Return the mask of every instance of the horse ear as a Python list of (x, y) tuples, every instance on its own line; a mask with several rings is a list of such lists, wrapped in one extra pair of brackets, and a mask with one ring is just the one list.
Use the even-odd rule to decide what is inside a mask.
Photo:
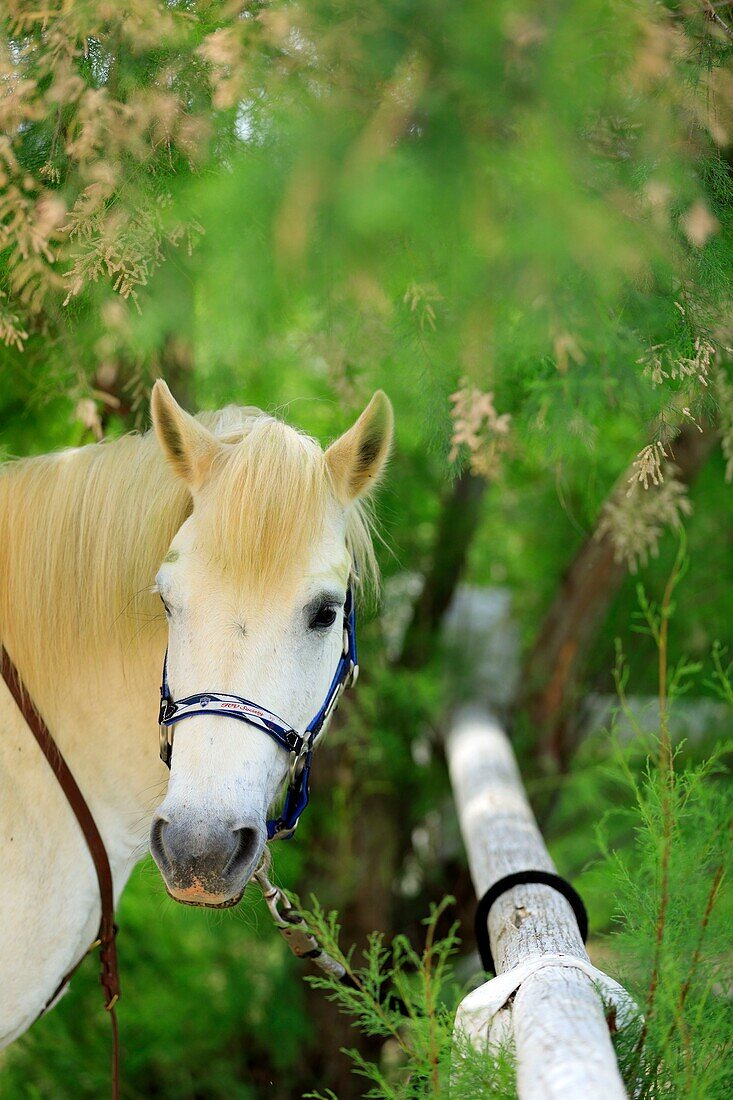
[(178, 405), (165, 382), (159, 378), (154, 384), (151, 395), (151, 417), (158, 440), (165, 456), (176, 475), (186, 482), (193, 489), (198, 488), (206, 477), (219, 444), (215, 437), (193, 417)]
[(345, 506), (366, 493), (375, 485), (385, 466), (389, 455), (393, 434), (393, 412), (391, 403), (383, 391), (378, 390), (353, 426), (348, 430), (327, 449), (325, 456), (338, 499)]

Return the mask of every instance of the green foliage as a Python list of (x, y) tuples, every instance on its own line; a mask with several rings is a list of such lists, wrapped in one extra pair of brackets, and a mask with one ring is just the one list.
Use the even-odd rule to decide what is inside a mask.
[(557, 857), (584, 870), (581, 880), (597, 926), (608, 929), (608, 937), (596, 946), (601, 964), (630, 990), (645, 1016), (641, 1032), (617, 1035), (619, 1056), (630, 1094), (645, 1097), (726, 1097), (731, 1093), (730, 1038), (733, 1016), (727, 992), (731, 982), (730, 929), (733, 913), (731, 829), (733, 798), (727, 761), (733, 748), (732, 711), (724, 710), (725, 728), (716, 730), (713, 742), (688, 743), (677, 739), (675, 720), (680, 701), (708, 674), (724, 702), (730, 703), (730, 676), (718, 645), (707, 668), (685, 659), (671, 660), (667, 648), (678, 584), (688, 567), (683, 544), (658, 604), (639, 587), (639, 628), (656, 655), (659, 683), (658, 705), (640, 713), (628, 692), (633, 677), (619, 645), (615, 674), (619, 704), (611, 729), (587, 746), (566, 785), (552, 822)]
[(618, 977), (636, 996), (646, 1015), (642, 1041), (619, 1042), (622, 1067), (632, 1094), (645, 1097), (721, 1098), (729, 1096), (733, 1080), (730, 1064), (730, 1038), (733, 1014), (726, 992), (731, 982), (730, 933), (733, 905), (730, 890), (731, 859), (730, 824), (733, 808), (728, 773), (719, 760), (723, 750), (700, 765), (683, 765), (677, 757), (673, 787), (658, 771), (649, 770), (640, 782), (626, 767), (626, 791), (620, 786), (620, 796), (636, 800), (636, 812), (617, 811), (624, 825), (634, 827), (635, 842), (631, 850), (609, 850), (618, 929), (612, 939)]
[[(733, 802), (730, 784), (722, 784), (721, 757), (733, 744), (719, 745), (714, 755), (697, 767), (679, 768), (672, 745), (669, 724), (670, 709), (688, 688), (701, 667), (682, 658), (671, 667), (667, 647), (676, 589), (687, 569), (684, 539), (658, 606), (639, 589), (641, 629), (653, 640), (659, 663), (659, 727), (656, 768), (649, 767), (644, 784), (639, 784), (627, 768), (624, 772), (637, 808), (638, 821), (633, 874), (629, 858), (617, 853), (613, 861), (625, 906), (622, 939), (627, 974), (644, 973), (647, 989), (643, 1003), (645, 1016), (641, 1039), (624, 1053), (624, 1064), (634, 1095), (647, 1096), (723, 1097), (729, 1095), (733, 1080), (728, 1057), (733, 1011), (723, 992), (733, 976), (728, 955), (731, 903), (728, 881), (733, 867), (733, 852), (730, 845)], [(626, 672), (620, 659), (616, 674), (619, 699), (627, 717)], [(715, 649), (714, 662), (725, 695), (731, 686)]]
[[(449, 896), (433, 909), (425, 922), (425, 943), (419, 952), (405, 935), (397, 935), (388, 946), (382, 933), (374, 932), (369, 938), (362, 965), (355, 965), (353, 948), (344, 953), (339, 943), (340, 926), (335, 912), (326, 913), (313, 898), (311, 909), (303, 914), (325, 950), (346, 969), (347, 983), (325, 973), (307, 978), (310, 984), (324, 992), (366, 1035), (382, 1040), (380, 1063), (367, 1060), (359, 1050), (346, 1050), (354, 1065), (354, 1072), (372, 1085), (364, 1096), (386, 1100), (439, 1100), (448, 1093), (459, 1100), (479, 1096), (510, 1100), (516, 1095), (512, 1059), (507, 1051), (498, 1051), (489, 1059), (453, 1036), (453, 1020), (460, 993), (450, 964), (460, 945), (455, 924), (440, 938), (435, 929), (446, 910), (455, 902)], [(333, 1100), (334, 1093), (308, 1092), (314, 1100)]]
[[(638, 362), (655, 346), (675, 360), (689, 355), (699, 334), (716, 338), (730, 283), (730, 176), (721, 159), (722, 129), (708, 103), (727, 94), (722, 72), (728, 55), (703, 19), (623, 0), (527, 5), (466, 3), (458, 10), (400, 0), (345, 7), (340, 0), (249, 8), (245, 17), (223, 0), (201, 5), (132, 3), (118, 11), (94, 0), (62, 14), (11, 7), (4, 19), (9, 79), (23, 77), (8, 107), (2, 217), (16, 228), (0, 257), (4, 309), (29, 333), (19, 349), (8, 334), (7, 367), (39, 398), (60, 390), (101, 403), (99, 381), (112, 371), (139, 414), (139, 396), (153, 373), (195, 365), (198, 398), (220, 403), (267, 380), (270, 405), (312, 394), (354, 404), (370, 386), (401, 373), (434, 447), (445, 454), (448, 442), (447, 398), (462, 373), (470, 376), (523, 425), (522, 458), (567, 462), (593, 444), (610, 460), (621, 434), (629, 460), (648, 421), (680, 418), (680, 379), (654, 384)], [(609, 406), (628, 427), (603, 445)]]

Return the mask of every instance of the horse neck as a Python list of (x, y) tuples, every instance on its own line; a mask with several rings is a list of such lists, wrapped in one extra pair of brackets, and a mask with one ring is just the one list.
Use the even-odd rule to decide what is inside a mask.
[[(166, 639), (158, 633), (139, 644), (134, 653), (110, 651), (100, 655), (96, 663), (80, 665), (76, 675), (63, 684), (47, 684), (34, 697), (34, 701), (87, 800), (110, 852), (124, 860), (136, 849), (145, 850), (152, 812), (163, 796), (167, 775), (158, 755), (156, 718), (159, 698), (159, 670)], [(38, 778), (41, 784), (55, 782), (49, 770), (41, 765)]]

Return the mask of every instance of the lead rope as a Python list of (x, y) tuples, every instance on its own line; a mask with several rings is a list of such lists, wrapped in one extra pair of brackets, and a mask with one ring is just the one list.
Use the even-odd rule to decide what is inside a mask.
[(270, 914), (276, 927), (283, 937), (290, 950), (296, 957), (310, 959), (323, 971), (339, 981), (350, 984), (350, 979), (344, 966), (327, 953), (319, 944), (316, 938), (309, 930), (303, 915), (293, 907), (287, 894), (282, 889), (271, 882), (268, 874), (271, 863), (271, 852), (266, 847), (260, 867), (254, 872), (254, 877), (261, 889)]
[[(347, 987), (357, 990), (361, 988), (344, 966), (325, 951), (309, 928), (302, 914), (293, 907), (286, 892), (271, 882), (268, 873), (271, 862), (270, 850), (266, 849), (260, 865), (253, 876), (261, 890), (274, 924), (283, 937), (291, 952), (298, 958), (311, 960), (325, 973)], [(406, 1017), (410, 1016), (410, 1011), (399, 994), (388, 994), (382, 1004)]]

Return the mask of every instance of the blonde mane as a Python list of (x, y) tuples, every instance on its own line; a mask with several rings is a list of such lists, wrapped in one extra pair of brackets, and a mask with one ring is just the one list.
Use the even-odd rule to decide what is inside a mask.
[[(122, 653), (129, 649), (140, 631), (163, 626), (164, 619), (153, 589), (155, 575), (172, 539), (192, 509), (189, 489), (171, 473), (152, 431), (59, 453), (9, 462), (0, 467), (0, 641), (6, 645), (32, 692), (34, 684), (67, 675), (100, 649), (117, 645)], [(323, 524), (332, 495), (327, 465), (318, 443), (282, 422), (255, 409), (231, 407), (198, 417), (223, 443), (212, 472), (211, 493), (201, 515), (211, 531), (213, 553), (236, 580), (270, 590), (300, 562)], [(363, 505), (355, 504), (347, 512), (347, 540), (363, 577), (377, 579), (369, 523)]]

